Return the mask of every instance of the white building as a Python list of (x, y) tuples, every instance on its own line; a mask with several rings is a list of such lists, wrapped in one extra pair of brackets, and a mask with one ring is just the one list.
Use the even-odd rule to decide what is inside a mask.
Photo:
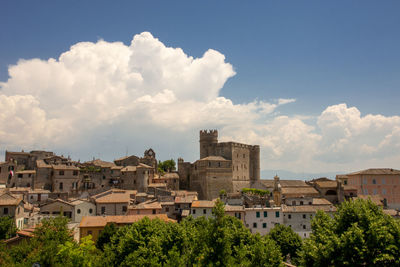
[(254, 207), (252, 208), (245, 208), (245, 224), (247, 228), (249, 228), (252, 233), (259, 233), (263, 235), (268, 233), (276, 224), (283, 224), (283, 216), (281, 207)]
[(336, 212), (336, 208), (332, 205), (312, 205), (294, 206), (290, 206), (282, 205), (283, 216), (283, 223), (287, 226), (292, 227), (293, 231), (300, 235), (300, 237), (305, 238), (309, 237), (312, 231), (311, 226), (311, 222), (312, 218), (316, 215), (317, 211), (320, 210), (324, 211), (333, 217), (333, 213)]

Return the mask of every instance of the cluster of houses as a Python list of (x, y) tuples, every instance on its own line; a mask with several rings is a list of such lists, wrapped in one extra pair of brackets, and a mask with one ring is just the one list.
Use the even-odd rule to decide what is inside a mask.
[[(73, 161), (68, 157), (58, 156), (48, 151), (14, 152), (6, 151), (5, 162), (0, 162), (0, 216), (12, 216), (19, 231), (18, 236), (7, 242), (13, 244), (32, 235), (32, 229), (46, 218), (63, 215), (69, 219), (69, 228), (74, 229), (76, 240), (90, 234), (95, 240), (107, 224), (114, 223), (119, 226), (133, 223), (145, 217), (156, 218), (170, 222), (178, 222), (189, 216), (196, 218), (202, 216), (209, 218), (218, 196), (225, 204), (225, 214), (238, 218), (254, 233), (266, 234), (277, 224), (282, 224), (290, 227), (303, 238), (309, 237), (311, 230), (311, 221), (319, 209), (333, 216), (336, 210), (336, 205), (347, 199), (356, 198), (369, 198), (378, 205), (383, 207), (385, 212), (394, 217), (399, 217), (400, 199), (400, 171), (392, 169), (370, 169), (343, 175), (337, 175), (335, 180), (320, 178), (307, 181), (299, 180), (281, 180), (277, 175), (271, 180), (258, 179), (257, 147), (227, 143), (214, 143), (215, 149), (204, 152), (203, 158), (211, 161), (200, 168), (201, 159), (193, 164), (181, 162), (185, 169), (164, 173), (158, 171), (156, 156), (152, 149), (146, 150), (143, 157), (128, 156), (109, 162), (96, 159), (87, 162)], [(241, 177), (236, 175), (243, 166), (256, 166)], [(225, 189), (218, 176), (222, 174), (227, 183), (226, 189), (217, 193), (215, 188), (208, 189), (214, 185), (219, 189)], [(208, 155), (213, 152), (223, 154), (229, 161), (220, 156)], [(245, 184), (258, 191), (244, 190)], [(227, 180), (229, 172), (236, 174)], [(221, 167), (225, 168), (223, 172), (218, 172)], [(204, 148), (214, 147), (207, 144)]]

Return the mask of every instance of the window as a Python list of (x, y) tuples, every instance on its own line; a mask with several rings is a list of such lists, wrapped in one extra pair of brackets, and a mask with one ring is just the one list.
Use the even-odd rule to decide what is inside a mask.
[(303, 214), (303, 219), (306, 219), (306, 214)]
[(374, 184), (376, 184), (376, 179), (373, 179), (372, 182)]
[(381, 181), (382, 184), (386, 184), (386, 182), (384, 178), (382, 178)]
[(60, 170), (59, 173), (60, 176), (63, 176), (64, 175), (64, 171), (62, 170)]
[(312, 205), (312, 202), (311, 201), (307, 204)]
[(80, 214), (81, 212), (81, 210), (79, 209), (77, 209), (77, 213)]
[(18, 178), (23, 178), (23, 174), (18, 174)]
[(263, 223), (263, 228), (267, 228), (267, 223)]
[(91, 207), (89, 210), (90, 215), (91, 213), (92, 215), (93, 210)]
[(377, 193), (377, 189), (373, 189), (373, 194), (376, 195)]
[(245, 154), (243, 154), (243, 158), (245, 158)]
[(291, 219), (291, 214), (289, 214), (288, 217), (288, 219)]
[(211, 162), (208, 162), (208, 166), (211, 167)]
[(304, 202), (302, 201), (300, 201), (300, 205), (304, 205)]
[(296, 205), (296, 201), (292, 201), (292, 205), (295, 206)]
[(343, 180), (343, 184), (346, 185), (347, 185), (347, 180)]
[(259, 218), (260, 216), (260, 212), (257, 211), (256, 213), (256, 217)]
[(363, 178), (363, 184), (367, 184), (367, 179), (365, 178)]
[(107, 178), (105, 177), (107, 176), (103, 175), (103, 180)]
[(218, 167), (221, 167), (221, 162), (218, 162)]
[(76, 170), (73, 171), (73, 176), (78, 176), (78, 171)]
[(3, 214), (8, 214), (8, 208), (4, 208)]
[(257, 228), (257, 223), (253, 223), (253, 228)]
[(101, 214), (105, 214), (105, 207), (103, 207), (105, 206), (101, 207)]
[(206, 214), (207, 212), (207, 210), (205, 209), (203, 209), (203, 214)]
[(382, 195), (386, 195), (386, 189), (382, 189)]
[(89, 229), (87, 233), (89, 234), (87, 235), (92, 235), (92, 231), (90, 230)]
[(194, 209), (193, 208), (192, 214), (196, 214), (196, 210)]
[(306, 229), (306, 225), (303, 225), (303, 229)]
[(59, 184), (59, 190), (63, 190), (63, 183), (61, 181)]
[(275, 216), (276, 214), (276, 218), (279, 218), (280, 214), (279, 211), (276, 211)]
[(166, 207), (165, 210), (167, 212), (169, 212), (169, 207)]
[(126, 212), (127, 210), (127, 206), (123, 206), (122, 208), (122, 212)]
[(152, 214), (156, 214), (156, 209), (153, 209), (152, 212)]
[(268, 216), (268, 212), (266, 211), (264, 211), (264, 217), (267, 217)]

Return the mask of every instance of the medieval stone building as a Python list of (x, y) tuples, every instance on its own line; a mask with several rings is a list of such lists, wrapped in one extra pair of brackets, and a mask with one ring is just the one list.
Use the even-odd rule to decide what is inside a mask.
[(218, 130), (200, 131), (200, 159), (193, 163), (185, 162), (182, 158), (178, 159), (178, 171), (180, 179), (180, 188), (199, 192), (199, 199), (212, 199), (218, 197), (221, 190), (225, 190), (227, 193), (238, 192), (243, 188), (250, 187), (252, 183), (260, 180), (260, 149), (258, 145), (249, 145), (233, 142), (218, 142)]

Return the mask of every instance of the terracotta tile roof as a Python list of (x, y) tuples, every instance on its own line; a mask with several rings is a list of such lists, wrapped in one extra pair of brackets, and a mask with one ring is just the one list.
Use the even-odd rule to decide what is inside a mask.
[(27, 193), (32, 194), (47, 194), (52, 193), (48, 190), (42, 189), (33, 189), (32, 191), (32, 189)]
[(161, 203), (157, 201), (147, 201), (142, 203), (135, 205), (137, 206), (131, 206), (128, 208), (134, 210), (143, 209), (162, 209)]
[(54, 170), (81, 170), (78, 167), (71, 165), (60, 164), (56, 165), (57, 164), (53, 164), (51, 165)]
[(225, 212), (237, 212), (244, 211), (244, 207), (239, 205), (225, 205), (224, 210), (225, 208)]
[(147, 186), (149, 187), (156, 187), (154, 188), (161, 187), (166, 187), (166, 183), (152, 183)]
[(343, 187), (345, 192), (346, 191), (353, 191), (358, 189), (356, 188), (358, 187), (349, 185), (344, 185)]
[(95, 160), (85, 162), (84, 164), (91, 164), (95, 166), (107, 168), (117, 166), (112, 162), (103, 161), (99, 159), (95, 159)]
[(347, 176), (356, 175), (379, 175), (390, 174), (394, 174), (398, 175), (400, 174), (400, 170), (393, 169), (389, 168), (371, 168), (369, 169), (363, 170), (346, 174)]
[(314, 205), (332, 205), (332, 203), (328, 200), (324, 198), (313, 198), (312, 203)]
[(150, 169), (154, 168), (150, 166), (143, 163), (138, 163), (140, 164), (136, 167), (145, 168), (152, 168)]
[(37, 172), (34, 170), (25, 170), (21, 171), (16, 171), (15, 174), (34, 174)]
[(179, 174), (175, 172), (171, 172), (173, 173), (166, 173), (159, 178), (161, 179), (179, 179)]
[(125, 193), (112, 193), (96, 198), (95, 201), (97, 203), (129, 203), (131, 198), (130, 199), (130, 195), (131, 194), (123, 192)]
[(120, 170), (124, 168), (123, 166), (114, 166), (110, 168), (113, 170)]
[(336, 179), (345, 179), (350, 178), (346, 175), (336, 175)]
[(49, 199), (48, 202), (42, 205), (41, 206), (41, 207), (49, 205), (53, 203), (58, 202), (71, 206), (74, 206), (71, 202), (65, 201), (61, 199), (57, 198), (59, 199)]
[(230, 161), (220, 156), (207, 156), (209, 157), (205, 157), (197, 161)]
[(114, 163), (116, 161), (120, 161), (133, 157), (139, 159), (137, 156), (133, 155), (129, 156), (125, 156), (114, 160)]
[(23, 196), (21, 195), (14, 195), (10, 193), (6, 192), (2, 192), (1, 194), (0, 192), (0, 206), (15, 206), (19, 205), (22, 200), (23, 200)]
[(36, 160), (36, 166), (39, 168), (51, 168), (52, 166), (48, 164), (43, 160)]
[(127, 166), (123, 168), (122, 167), (121, 172), (133, 172), (137, 170), (137, 167), (135, 166)]
[(155, 219), (159, 219), (165, 222), (176, 222), (176, 221), (169, 218), (168, 218), (166, 214), (155, 214), (153, 215), (131, 215), (109, 216), (91, 216), (83, 217), (79, 226), (80, 228), (87, 227), (103, 227), (107, 224), (109, 223), (124, 224), (131, 224), (139, 221), (145, 218), (146, 217), (152, 220)]
[(337, 181), (336, 181), (330, 180), (332, 181), (316, 181), (315, 184), (321, 188), (336, 188), (337, 186)]
[(284, 197), (288, 197), (307, 196), (319, 196), (319, 194), (317, 190), (311, 186), (307, 186), (305, 187), (282, 187), (282, 194), (286, 196)]
[(197, 197), (195, 196), (186, 196), (184, 197), (175, 197), (175, 203), (180, 204), (191, 203), (195, 200), (197, 200)]
[(336, 207), (332, 205), (310, 205), (294, 206), (290, 206), (282, 205), (282, 209), (284, 213), (301, 213), (306, 212), (310, 213), (310, 212), (314, 213), (320, 210), (327, 212), (336, 212)]
[(215, 201), (201, 200), (194, 200), (192, 203), (192, 208), (213, 208), (215, 205)]

